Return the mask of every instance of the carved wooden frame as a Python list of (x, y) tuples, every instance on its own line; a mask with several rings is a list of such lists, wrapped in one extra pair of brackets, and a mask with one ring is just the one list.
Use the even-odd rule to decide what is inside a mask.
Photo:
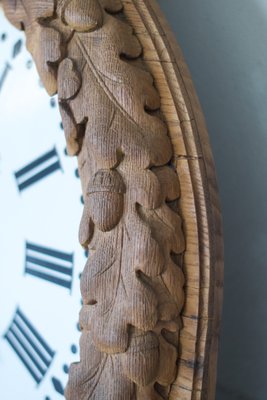
[(190, 77), (179, 48), (154, 0), (3, 0), (6, 15), (15, 26), (25, 30), (28, 48), (33, 56), (42, 80), (49, 94), (58, 94), (69, 155), (77, 155), (85, 203), (80, 229), (80, 243), (90, 250), (91, 256), (85, 267), (81, 281), (83, 304), (80, 315), (81, 335), (80, 363), (72, 365), (65, 395), (68, 400), (134, 399), (211, 400), (215, 399), (216, 368), (222, 296), (223, 253), (221, 220), (214, 166), (203, 116)]

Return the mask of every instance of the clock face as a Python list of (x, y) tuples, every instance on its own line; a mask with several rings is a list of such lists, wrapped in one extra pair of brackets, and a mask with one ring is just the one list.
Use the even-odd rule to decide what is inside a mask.
[(78, 360), (78, 345), (79, 335), (78, 316), (81, 303), (79, 283), (80, 274), (86, 261), (86, 255), (79, 245), (77, 237), (78, 225), (82, 212), (82, 203), (81, 190), (76, 161), (66, 155), (65, 140), (56, 98), (49, 99), (40, 82), (32, 60), (25, 48), (23, 34), (17, 31), (8, 23), (0, 11), (0, 196), (1, 200), (0, 215), (0, 302), (1, 306), (0, 321), (0, 357), (1, 399), (10, 400), (21, 398), (29, 400), (48, 399), (54, 400), (63, 398), (63, 390), (67, 380), (68, 364)]

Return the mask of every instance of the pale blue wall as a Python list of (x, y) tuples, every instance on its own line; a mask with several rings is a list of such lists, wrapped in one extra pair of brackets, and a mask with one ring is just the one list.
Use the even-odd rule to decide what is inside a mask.
[(225, 242), (225, 296), (219, 367), (218, 387), (216, 400), (267, 400), (267, 394), (267, 0), (159, 0), (162, 7), (179, 41), (192, 74), (206, 117), (211, 139), (218, 174), (224, 220)]

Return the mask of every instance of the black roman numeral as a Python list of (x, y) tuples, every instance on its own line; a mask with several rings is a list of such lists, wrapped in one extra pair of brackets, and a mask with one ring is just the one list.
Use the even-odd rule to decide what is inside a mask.
[(37, 245), (32, 243), (26, 242), (25, 274), (26, 273), (36, 277), (40, 278), (71, 290), (72, 285), (73, 269), (73, 265), (74, 257), (72, 253), (70, 254), (49, 248)]
[(12, 69), (11, 65), (7, 62), (1, 76), (0, 77), (0, 92), (6, 79), (9, 71)]
[(41, 382), (50, 366), (55, 354), (31, 323), (18, 307), (10, 327), (4, 336), (4, 337), (8, 342), (17, 355), (29, 372), (37, 384)]
[(56, 148), (53, 148), (52, 150), (46, 153), (32, 162), (21, 169), (15, 173), (15, 177), (17, 182), (18, 188), (20, 192), (51, 174), (56, 171), (62, 169), (61, 166), (59, 157)]

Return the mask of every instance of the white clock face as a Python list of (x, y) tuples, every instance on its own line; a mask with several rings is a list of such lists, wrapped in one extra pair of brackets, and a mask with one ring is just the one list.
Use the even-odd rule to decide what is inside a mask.
[(65, 154), (65, 141), (56, 99), (50, 99), (41, 85), (33, 63), (24, 45), (24, 35), (10, 26), (0, 11), (0, 197), (1, 201), (0, 214), (0, 300), (1, 307), (0, 322), (0, 358), (1, 398), (7, 400), (23, 399), (32, 400), (54, 400), (63, 398), (63, 390), (67, 380), (68, 364), (79, 359), (78, 352), (79, 328), (77, 324), (80, 302), (79, 276), (86, 261), (85, 254), (77, 242), (78, 223), (82, 213), (82, 203), (80, 181), (77, 175), (77, 162)]

